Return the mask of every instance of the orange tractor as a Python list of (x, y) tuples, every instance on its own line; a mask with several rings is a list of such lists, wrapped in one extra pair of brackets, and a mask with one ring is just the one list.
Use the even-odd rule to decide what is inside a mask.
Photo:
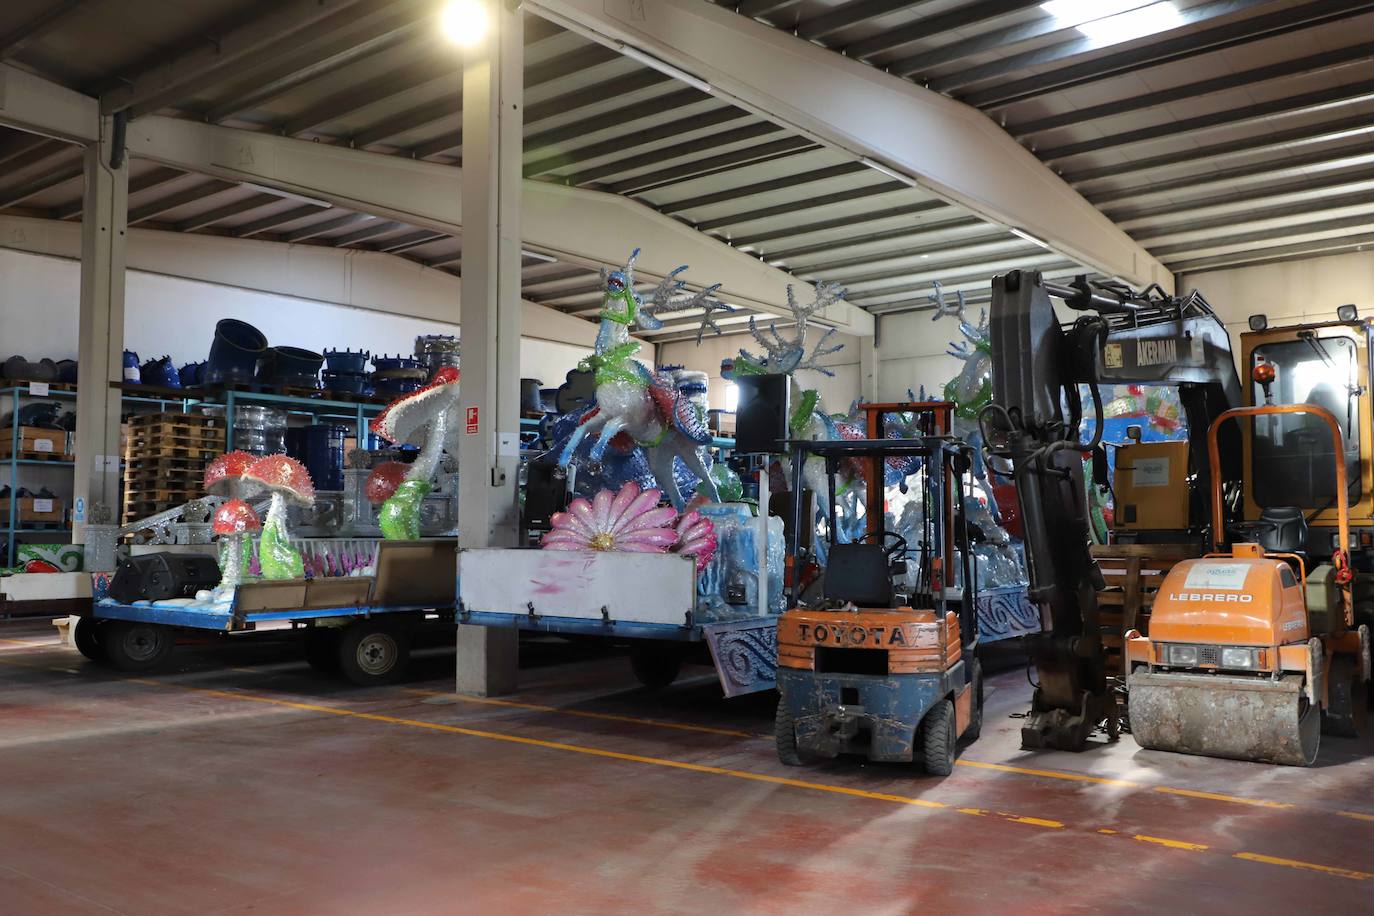
[[(1353, 737), (1364, 728), (1371, 663), (1369, 626), (1355, 626), (1351, 590), (1352, 574), (1347, 551), (1350, 541), (1345, 454), (1339, 422), (1331, 412), (1315, 404), (1266, 405), (1225, 410), (1208, 429), (1214, 553), (1177, 564), (1166, 575), (1155, 597), (1148, 638), (1133, 630), (1126, 634), (1130, 727), (1137, 744), (1146, 748), (1308, 767), (1316, 760), (1321, 733)], [(1265, 507), (1257, 520), (1226, 523), (1218, 428), (1228, 420), (1272, 418), (1303, 413), (1328, 430), (1332, 440), (1339, 539), (1330, 561), (1308, 568), (1306, 515), (1300, 509)], [(1266, 388), (1273, 379), (1272, 367), (1258, 366), (1254, 379)]]

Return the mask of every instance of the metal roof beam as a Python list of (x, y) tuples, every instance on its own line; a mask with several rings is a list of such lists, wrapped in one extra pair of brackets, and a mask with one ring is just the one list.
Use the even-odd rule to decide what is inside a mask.
[(1245, 211), (1268, 199), (1291, 195), (1308, 200), (1309, 204), (1315, 205), (1314, 196), (1319, 193), (1367, 183), (1374, 178), (1374, 169), (1369, 156), (1357, 158), (1352, 165), (1323, 173), (1316, 170), (1295, 169), (1293, 180), (1254, 185), (1209, 197), (1186, 200), (1173, 199), (1161, 204), (1109, 211), (1117, 222), (1124, 225), (1156, 217), (1169, 217), (1183, 219), (1199, 217), (1205, 212), (1228, 208), (1234, 211)]
[(295, 136), (353, 113), (364, 107), (407, 93), (425, 84), (449, 77), (455, 81), (455, 85), (461, 85), (460, 74), (454, 61), (421, 61), (417, 63), (408, 63), (371, 79), (360, 85), (352, 86), (328, 97), (304, 112), (277, 125), (279, 132), (288, 136)]
[(444, 234), (427, 230), (420, 230), (380, 244), (374, 247), (378, 250), (387, 253), (395, 254), (428, 244), (449, 237)]
[[(567, 176), (562, 180), (571, 185), (581, 185), (595, 182), (602, 178), (639, 170), (643, 167), (673, 160), (695, 153), (714, 150), (729, 144), (778, 133), (783, 129), (769, 122), (756, 122), (718, 133), (699, 137), (656, 150), (642, 152), (583, 170)], [(672, 167), (681, 168), (692, 163)], [(630, 183), (636, 179), (626, 179)]]
[(306, 204), (295, 208), (266, 216), (242, 226), (236, 227), (231, 231), (234, 236), (240, 238), (248, 238), (270, 230), (330, 209), (327, 205), (323, 206), (312, 204)]
[(84, 172), (83, 162), (79, 159), (73, 163), (70, 163), (31, 180), (15, 188), (8, 190), (0, 190), (0, 209), (14, 206), (24, 201), (82, 176)]
[[(941, 14), (926, 17), (908, 25), (884, 31), (870, 38), (854, 42), (842, 49), (848, 56), (864, 59), (896, 49), (908, 44), (1039, 6), (1045, 0), (988, 0), (949, 10)], [(1037, 36), (1061, 28), (1054, 17), (1046, 16), (1032, 22), (1015, 26), (986, 35), (975, 36), (894, 62), (894, 72), (909, 72), (927, 66), (926, 55), (930, 55), (931, 65)]]
[(1262, 265), (1360, 251), (1374, 245), (1374, 232), (1301, 242), (1279, 246), (1200, 258), (1190, 261), (1180, 261), (1171, 263), (1179, 273), (1192, 273)]
[(304, 47), (326, 45), (339, 31), (359, 28), (364, 23), (391, 18), (401, 3), (419, 10), (425, 5), (419, 0), (279, 0), (270, 9), (241, 25), (225, 29), (209, 38), (198, 34), (184, 51), (157, 55), (161, 61), (100, 96), (101, 113), (110, 114), (127, 109), (135, 116), (158, 111), (226, 78), (226, 74), (238, 75), (269, 63), (286, 51), (299, 54)]
[(859, 2), (841, 3), (828, 12), (808, 17), (797, 22), (795, 30), (798, 36), (809, 41), (819, 41), (829, 34), (899, 11), (910, 11), (933, 0), (859, 0)]
[(324, 234), (339, 229), (369, 221), (375, 218), (367, 214), (357, 213), (353, 213), (316, 223), (282, 234), (280, 240), (289, 243), (304, 241)]
[(1159, 246), (1154, 249), (1162, 257), (1202, 250), (1242, 244), (1248, 245), (1290, 238), (1294, 236), (1338, 231), (1369, 226), (1374, 226), (1374, 213), (1365, 213), (1357, 215), (1317, 221), (1301, 225), (1288, 225), (1232, 234), (1215, 234), (1202, 243), (1198, 241)]
[(966, 105), (713, 4), (690, 0), (645, 0), (642, 8), (597, 0), (528, 0), (528, 9), (609, 46), (629, 45), (710, 84), (720, 98), (902, 176), (904, 180), (988, 220), (1032, 235), (1073, 261), (1140, 286), (1154, 282), (1171, 291), (1172, 273), (990, 119)]
[[(187, 120), (150, 116), (129, 123), (129, 154), (177, 168), (303, 196), (413, 227), (458, 236), (462, 233), (461, 170), (454, 167), (267, 134), (208, 125)], [(528, 180), (523, 185), (522, 231), (525, 248), (593, 269), (623, 262), (633, 248), (643, 248), (636, 270), (646, 279), (661, 278), (684, 262), (693, 265), (692, 282), (720, 282), (722, 299), (741, 306), (788, 316), (783, 292), (791, 276), (636, 202), (620, 196)], [(871, 317), (846, 303), (836, 303), (818, 321), (858, 335), (872, 333)], [(331, 230), (316, 226), (283, 235), (288, 242)], [(576, 232), (569, 232), (569, 213), (576, 213)]]
[[(621, 194), (637, 194), (754, 164), (776, 161), (819, 149), (819, 145), (804, 137), (785, 137), (778, 140), (676, 165), (623, 180), (606, 187), (609, 192)], [(714, 149), (733, 139), (727, 134), (704, 139), (698, 149)], [(679, 148), (672, 152), (683, 153)], [(766, 125), (776, 130), (776, 125)]]
[(404, 224), (398, 221), (382, 220), (377, 220), (362, 228), (335, 238), (325, 239), (327, 243), (337, 247), (345, 247), (375, 238), (405, 228)]
[[(920, 242), (925, 238), (943, 236), (953, 231), (981, 228), (988, 229), (991, 237), (1004, 238), (1008, 235), (998, 227), (989, 227), (982, 220), (964, 216), (953, 216), (948, 220), (904, 226), (884, 231), (870, 232), (834, 240), (770, 252), (765, 255), (766, 260), (780, 266), (786, 264), (790, 269), (814, 272), (846, 268), (868, 263), (873, 259), (888, 256), (885, 252), (874, 252), (869, 247), (890, 241), (901, 241), (903, 253), (933, 253), (984, 239), (989, 236), (980, 235), (970, 238), (961, 238), (956, 244), (946, 240), (921, 246)], [(836, 260), (799, 264), (796, 259), (814, 255), (832, 254), (846, 249), (858, 249), (862, 254)]]
[(736, 247), (750, 247), (784, 238), (791, 238), (819, 232), (852, 227), (889, 219), (913, 216), (949, 208), (943, 201), (924, 201), (917, 203), (854, 215), (833, 218), (746, 235), (732, 237), (731, 242)]
[(1049, 130), (1156, 107), (1173, 102), (1212, 94), (1239, 87), (1245, 87), (1299, 74), (1314, 74), (1374, 59), (1374, 41), (1355, 45), (1212, 78), (1070, 111), (1026, 122), (1009, 124), (1006, 129), (1014, 136), (1023, 137)]
[(863, 163), (848, 162), (765, 180), (748, 185), (732, 188), (658, 205), (660, 211), (674, 214), (728, 201), (738, 200), (757, 195), (807, 184), (871, 171)]
[(545, 152), (549, 147), (615, 126), (664, 114), (683, 108), (711, 100), (711, 96), (693, 88), (684, 88), (673, 92), (627, 105), (609, 112), (569, 123), (527, 136), (525, 140), (525, 150), (532, 155)]
[[(1004, 57), (985, 64), (965, 68), (929, 81), (928, 85), (936, 91), (949, 92), (980, 82), (997, 79), (1034, 67), (1038, 67), (1091, 52), (1100, 48), (1101, 42), (1080, 33), (1079, 37), (1063, 42)], [(1253, 7), (1269, 3), (1274, 0), (1214, 0), (1214, 2), (1179, 10), (1179, 28), (1227, 15)]]
[[(573, 162), (582, 162), (618, 153), (624, 153), (641, 146), (706, 128), (739, 120), (750, 116), (748, 112), (732, 107), (722, 107), (695, 116), (646, 128), (625, 136), (618, 136), (527, 163), (525, 167), (525, 176), (529, 178), (552, 172)], [(667, 158), (676, 158), (665, 154), (686, 150), (689, 141), (674, 144), (670, 148), (632, 158), (644, 164), (651, 164), (655, 155), (663, 155)], [(591, 173), (590, 169), (570, 177), (569, 184), (581, 184), (590, 179), (581, 177)], [(748, 125), (740, 131), (755, 129), (753, 125)], [(617, 160), (615, 165), (628, 160)]]
[(1359, 82), (1228, 109), (1148, 127), (1071, 143), (1038, 151), (1038, 156), (1047, 161), (1166, 138), (1213, 128), (1331, 108), (1374, 99), (1374, 80), (1364, 80)]
[(10, 65), (0, 64), (0, 125), (39, 134), (52, 138), (87, 144), (97, 141), (100, 135), (99, 107), (97, 100)]
[[(186, 173), (176, 169), (166, 168), (157, 168), (136, 176), (131, 176), (128, 185), (128, 192), (130, 196), (162, 186), (185, 176)], [(80, 215), (84, 208), (84, 194), (73, 201), (53, 209), (49, 215), (54, 219), (63, 220)]]
[(260, 193), (174, 224), (173, 230), (179, 232), (189, 232), (210, 226), (216, 223), (272, 204), (281, 202), (284, 198), (268, 193)]
[(884, 181), (879, 183), (824, 195), (795, 199), (784, 203), (700, 221), (694, 225), (703, 232), (734, 225), (738, 225), (826, 206), (887, 194), (912, 190), (909, 185), (899, 181)]
[(127, 223), (131, 226), (171, 211), (185, 205), (196, 202), (231, 189), (237, 186), (236, 182), (213, 179), (196, 186), (154, 201), (129, 211)]
[(63, 0), (51, 4), (47, 9), (0, 37), (0, 61), (7, 60), (19, 53), (27, 44), (40, 38), (59, 25), (62, 19), (81, 5), (86, 0)]
[(1118, 75), (1204, 54), (1362, 14), (1374, 8), (1374, 3), (1343, 0), (1318, 0), (1303, 6), (1293, 7), (1161, 41), (1121, 50), (1080, 63), (1051, 70), (1045, 73), (971, 92), (960, 96), (967, 103), (984, 109), (995, 108)]

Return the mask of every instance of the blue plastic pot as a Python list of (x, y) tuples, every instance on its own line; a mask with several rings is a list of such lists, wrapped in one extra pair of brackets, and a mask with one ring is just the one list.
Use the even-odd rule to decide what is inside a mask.
[(331, 391), (357, 395), (361, 395), (368, 384), (367, 376), (360, 373), (347, 373), (327, 371), (323, 373), (324, 387)]
[(183, 365), (178, 372), (182, 387), (193, 387), (201, 384), (201, 377), (204, 363), (194, 362)]
[(317, 387), (319, 382), (319, 372), (324, 360), (320, 354), (300, 348), (286, 346), (272, 347), (266, 352), (257, 372), (259, 380), (280, 385), (300, 387)]
[(123, 378), (125, 382), (130, 382), (137, 383), (141, 381), (140, 359), (137, 353), (126, 349), (123, 352)]
[(361, 350), (356, 352), (349, 350), (341, 351), (328, 349), (323, 351), (327, 372), (331, 374), (361, 374), (366, 372), (366, 365), (370, 355), (369, 351)]
[(408, 357), (399, 357), (380, 356), (371, 358), (376, 371), (382, 372), (403, 369), (415, 369), (421, 367), (418, 360)]
[(215, 335), (202, 375), (202, 384), (244, 383), (253, 381), (259, 359), (265, 355), (267, 348), (267, 339), (259, 330), (245, 322), (234, 319), (223, 319), (217, 323)]
[(141, 368), (141, 384), (180, 389), (182, 387), (179, 375), (169, 356), (164, 355), (163, 357), (151, 360), (143, 364)]

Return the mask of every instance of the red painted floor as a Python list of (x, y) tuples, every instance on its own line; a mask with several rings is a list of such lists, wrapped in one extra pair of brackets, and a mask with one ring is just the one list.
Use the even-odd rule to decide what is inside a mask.
[(1140, 751), (1129, 738), (1079, 754), (1019, 751), (1016, 713), (1027, 707), (1029, 690), (1021, 670), (993, 676), (983, 739), (966, 748), (955, 774), (941, 782), (904, 767), (847, 762), (797, 770), (778, 765), (771, 747), (771, 694), (725, 701), (703, 668), (661, 695), (637, 689), (624, 658), (566, 646), (527, 646), (522, 691), (503, 704), (462, 700), (449, 693), (452, 653), (422, 657), (405, 685), (362, 692), (312, 675), (288, 643), (180, 649), (175, 671), (135, 680), (94, 667), (39, 626), (0, 629), (0, 911), (7, 913), (791, 913), (807, 911), (967, 913), (1369, 911), (1374, 895), (1374, 741), (1326, 739), (1318, 767), (1304, 770)]

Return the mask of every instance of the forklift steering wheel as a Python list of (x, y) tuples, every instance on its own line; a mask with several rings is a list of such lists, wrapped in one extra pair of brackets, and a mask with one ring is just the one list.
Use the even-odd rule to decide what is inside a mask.
[(1279, 527), (1277, 522), (1263, 520), (1235, 522), (1229, 526), (1229, 533), (1240, 538), (1245, 542), (1258, 543), (1262, 534), (1275, 530)]
[[(857, 539), (854, 543), (863, 543), (876, 538), (878, 543), (883, 544), (884, 553), (890, 558), (904, 555), (908, 549), (908, 541), (902, 535), (889, 531), (882, 531), (878, 532), (869, 532)], [(890, 547), (886, 546), (888, 539), (896, 542)]]

